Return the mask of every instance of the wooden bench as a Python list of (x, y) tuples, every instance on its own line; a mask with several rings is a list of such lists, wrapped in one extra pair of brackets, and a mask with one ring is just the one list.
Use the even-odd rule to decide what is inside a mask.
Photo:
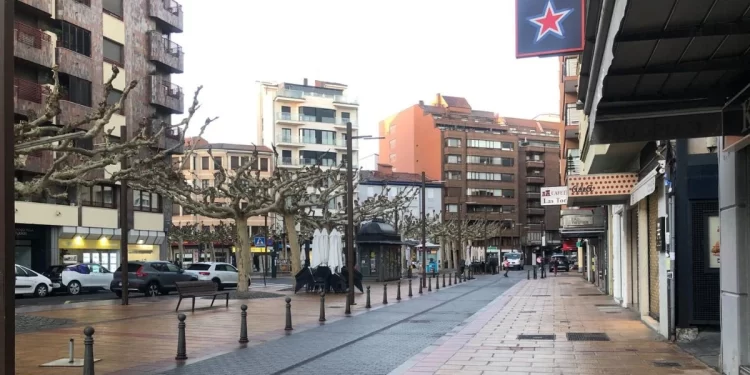
[(229, 291), (218, 291), (216, 284), (212, 281), (184, 281), (182, 282), (175, 282), (176, 288), (179, 298), (178, 304), (175, 311), (178, 311), (180, 305), (183, 298), (192, 298), (192, 310), (194, 313), (195, 305), (195, 297), (202, 297), (213, 296), (211, 307), (212, 307), (217, 295), (226, 295), (226, 307), (228, 307), (229, 295)]

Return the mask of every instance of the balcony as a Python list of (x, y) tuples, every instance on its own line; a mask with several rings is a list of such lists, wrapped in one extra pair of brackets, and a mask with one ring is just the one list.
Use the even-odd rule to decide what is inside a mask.
[[(61, 113), (57, 116), (56, 121), (58, 125), (63, 125), (81, 122), (85, 117), (91, 113), (92, 109), (91, 107), (66, 100), (64, 96), (60, 103)], [(90, 121), (81, 127), (84, 129), (89, 129), (93, 125)]]
[(181, 33), (183, 30), (183, 12), (181, 4), (173, 0), (149, 0), (149, 15), (159, 23), (161, 27), (166, 29), (170, 32), (175, 33)]
[(537, 200), (541, 199), (541, 195), (540, 192), (526, 192), (526, 196), (527, 200)]
[[(165, 150), (174, 148), (173, 153), (180, 154), (184, 152), (184, 140), (182, 136), (182, 129), (175, 127), (168, 127), (164, 132), (158, 141), (156, 147)], [(156, 134), (156, 132), (160, 131), (162, 126), (170, 126), (169, 123), (164, 123), (164, 120), (154, 119), (151, 122), (150, 134)]]
[(528, 168), (542, 168), (542, 170), (545, 166), (545, 162), (540, 160), (528, 160), (527, 159), (526, 164)]
[(180, 114), (184, 113), (184, 95), (181, 87), (170, 82), (158, 76), (149, 76), (151, 95), (150, 103), (163, 108), (169, 110), (174, 114)]
[(151, 61), (154, 61), (171, 72), (169, 73), (184, 73), (184, 54), (180, 45), (170, 40), (167, 36), (162, 34), (158, 31), (149, 31), (150, 52), (149, 56)]
[(303, 125), (304, 121), (301, 120), (299, 115), (286, 112), (280, 112), (276, 114), (275, 120), (276, 124), (293, 125)]
[(53, 67), (55, 60), (54, 47), (52, 44), (50, 35), (46, 33), (42, 30), (19, 22), (14, 22), (14, 56), (18, 58), (32, 62), (45, 67)]
[(63, 47), (57, 47), (56, 49), (55, 60), (61, 73), (64, 73), (93, 82), (94, 80), (94, 64), (92, 58)]
[[(55, 19), (71, 23), (89, 29), (93, 26), (95, 11), (92, 7), (91, 0), (55, 0), (55, 5), (54, 12), (52, 15)], [(101, 5), (99, 5), (99, 13), (101, 13)]]
[(545, 182), (545, 178), (542, 176), (527, 176), (526, 178), (526, 182), (529, 184), (544, 184)]
[(579, 59), (576, 57), (569, 57), (564, 59), (563, 64), (563, 81), (564, 89), (565, 93), (577, 93), (578, 89), (578, 79)]
[(355, 108), (359, 106), (358, 99), (341, 95), (335, 95), (333, 99), (334, 106), (343, 107), (355, 107)]
[(26, 116), (30, 119), (36, 119), (44, 110), (44, 102), (46, 99), (46, 89), (44, 86), (31, 81), (15, 78), (14, 81), (14, 105), (15, 113)]
[(295, 90), (279, 89), (275, 98), (276, 101), (295, 102), (305, 102), (305, 93), (301, 91)]
[(48, 15), (52, 15), (54, 13), (53, 0), (18, 0), (19, 2), (27, 5)]
[(568, 157), (566, 164), (566, 176), (573, 176), (580, 175), (583, 169), (583, 164), (579, 158)]
[(280, 146), (293, 147), (302, 147), (304, 143), (300, 142), (300, 141), (298, 137), (294, 137), (290, 135), (277, 135), (276, 140), (276, 145)]
[(546, 208), (536, 207), (527, 207), (527, 215), (533, 216), (540, 215), (545, 215), (546, 210), (544, 209)]

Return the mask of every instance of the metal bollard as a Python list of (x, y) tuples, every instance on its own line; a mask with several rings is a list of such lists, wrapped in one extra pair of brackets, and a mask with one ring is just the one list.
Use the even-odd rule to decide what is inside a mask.
[(72, 337), (69, 341), (69, 362), (67, 363), (71, 363), (71, 364), (75, 362), (74, 357), (74, 340)]
[(412, 288), (412, 281), (410, 278), (408, 281), (408, 297), (413, 297)]
[(458, 277), (458, 272), (455, 272), (453, 276), (454, 284), (459, 284)]
[(242, 344), (247, 343), (249, 342), (247, 328), (247, 305), (242, 304), (244, 305), (241, 305), (241, 318), (240, 337), (238, 342)]
[(435, 279), (435, 289), (438, 290), (440, 289), (440, 280), (438, 276), (436, 276)]
[(287, 331), (293, 330), (292, 325), (291, 304), (291, 300), (290, 296), (285, 298), (286, 306), (286, 322), (284, 330)]
[(388, 304), (387, 295), (387, 284), (384, 284), (383, 287), (383, 305)]
[(423, 294), (423, 283), (421, 279), (419, 282), (419, 285), (418, 294)]
[(179, 319), (178, 328), (178, 335), (177, 354), (175, 358), (177, 360), (185, 360), (188, 358), (186, 352), (186, 344), (185, 331), (186, 325), (185, 321), (186, 317), (185, 314), (178, 314), (178, 321)]
[(370, 287), (369, 284), (366, 288), (366, 304), (365, 308), (371, 308), (370, 291)]
[(451, 286), (452, 286), (452, 282), (453, 278), (452, 275), (448, 274), (448, 285)]
[(536, 280), (537, 278), (537, 267), (535, 266), (533, 266), (533, 279)]
[(530, 276), (531, 270), (527, 270), (527, 280), (530, 280)]
[(430, 292), (432, 291), (432, 277), (430, 277), (428, 281), (428, 287), (427, 291)]
[(83, 332), (85, 336), (84, 340), (84, 344), (83, 375), (95, 375), (94, 362), (94, 350), (93, 346), (94, 342), (93, 336), (95, 329), (90, 326), (86, 326)]
[(326, 321), (325, 312), (325, 293), (321, 291), (320, 296), (320, 305), (319, 322), (324, 322)]
[(442, 287), (445, 288), (446, 286), (446, 277), (444, 273), (442, 276)]
[(401, 300), (401, 288), (400, 290), (401, 280), (397, 281), (397, 295), (396, 300), (399, 301)]

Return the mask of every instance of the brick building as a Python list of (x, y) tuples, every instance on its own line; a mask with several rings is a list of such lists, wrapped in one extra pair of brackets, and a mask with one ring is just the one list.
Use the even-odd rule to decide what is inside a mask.
[[(58, 64), (64, 96), (60, 104), (62, 113), (53, 121), (61, 126), (83, 118), (105, 100), (113, 102), (119, 99), (128, 82), (138, 80), (137, 88), (132, 90), (122, 113), (113, 115), (108, 126), (115, 141), (121, 137), (120, 126), (127, 126), (128, 133), (135, 132), (144, 120), (155, 130), (164, 122), (171, 123), (171, 115), (184, 113), (183, 89), (171, 83), (170, 74), (183, 72), (184, 55), (180, 46), (172, 41), (170, 34), (182, 32), (183, 16), (181, 4), (172, 0), (16, 0), (15, 5), (14, 38), (15, 78), (14, 97), (16, 120), (31, 118), (42, 111), (51, 79), (51, 67)], [(115, 267), (120, 257), (119, 242), (125, 238), (131, 243), (129, 253), (132, 260), (164, 259), (166, 249), (164, 229), (171, 216), (171, 205), (156, 194), (136, 190), (128, 197), (133, 208), (133, 230), (125, 236), (119, 232), (117, 211), (120, 192), (119, 184), (68, 190), (65, 198), (25, 197), (23, 201), (16, 201), (16, 251), (19, 263), (40, 271), (50, 264), (60, 264), (65, 256), (67, 260), (99, 262), (109, 268)], [(28, 158), (25, 167), (15, 172), (19, 180), (31, 179), (51, 166), (52, 156), (40, 154)], [(180, 135), (177, 130), (169, 130), (159, 142), (159, 147), (168, 148), (180, 143)], [(118, 66), (119, 72), (108, 98), (104, 97), (104, 84), (111, 76), (113, 66)], [(92, 141), (78, 147), (93, 147)], [(120, 167), (116, 165), (107, 168), (110, 172)]]
[(542, 207), (540, 203), (540, 187), (560, 185), (560, 162), (559, 123), (500, 117), (491, 112), (474, 110), (465, 98), (438, 95), (430, 106), (420, 102), (382, 121), (380, 127), (380, 162), (392, 165), (395, 172), (426, 173), (429, 178), (444, 181), (443, 202), (443, 217), (446, 221), (459, 219), (501, 221), (511, 226), (500, 237), (490, 238), (478, 245), (496, 246), (501, 249), (523, 249), (528, 255), (542, 247), (542, 233), (546, 231), (547, 247), (559, 244), (559, 207)]

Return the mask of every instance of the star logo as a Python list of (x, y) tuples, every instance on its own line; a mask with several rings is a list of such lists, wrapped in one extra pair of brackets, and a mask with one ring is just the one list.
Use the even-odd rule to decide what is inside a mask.
[(564, 36), (564, 31), (562, 23), (570, 14), (574, 9), (559, 9), (556, 11), (552, 0), (548, 0), (544, 13), (538, 16), (532, 17), (528, 19), (531, 24), (540, 27), (534, 42), (538, 42), (550, 34), (562, 39)]

